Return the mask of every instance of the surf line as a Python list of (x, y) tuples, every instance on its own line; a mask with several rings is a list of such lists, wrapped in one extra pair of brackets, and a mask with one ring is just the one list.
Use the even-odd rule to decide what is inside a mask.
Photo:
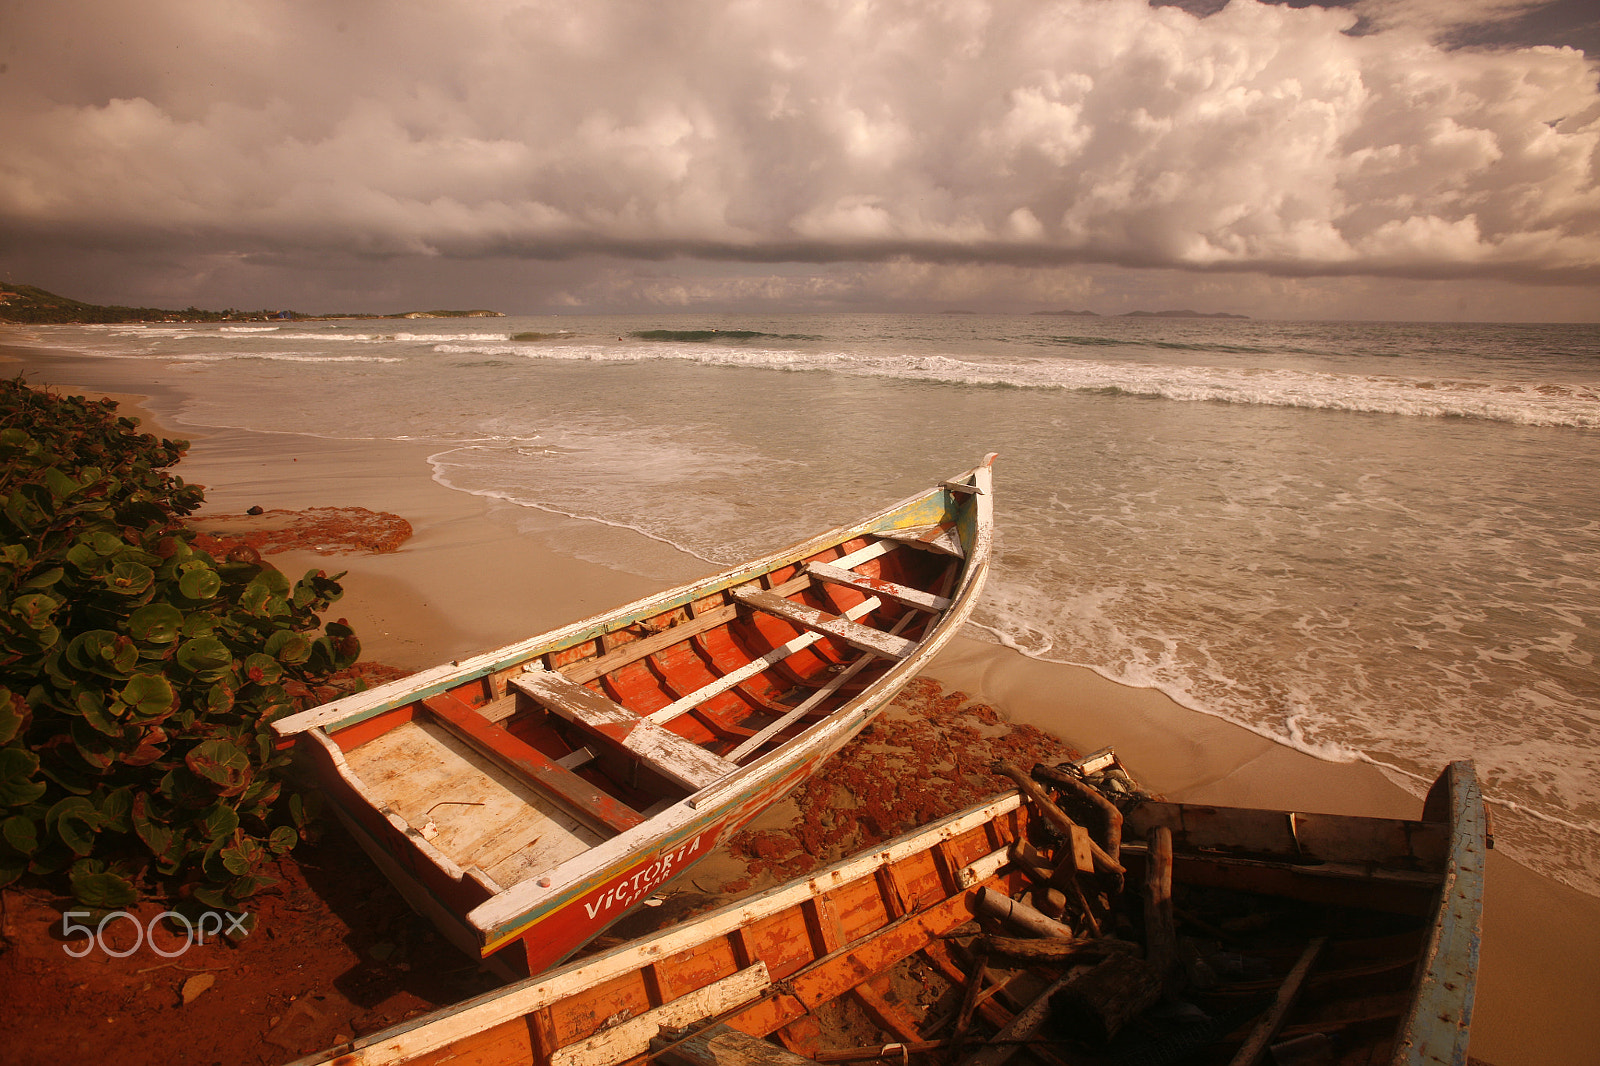
[(648, 867), (636, 871), (631, 879), (626, 877), (608, 889), (604, 895), (583, 904), (588, 918), (592, 919), (602, 912), (618, 906), (626, 908), (666, 880), (676, 866), (680, 865), (685, 858), (699, 851), (705, 834), (702, 832), (673, 851), (664, 854)]

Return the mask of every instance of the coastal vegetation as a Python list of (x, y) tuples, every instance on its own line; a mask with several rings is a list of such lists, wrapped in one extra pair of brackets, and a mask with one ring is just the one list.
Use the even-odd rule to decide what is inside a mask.
[(179, 310), (92, 304), (61, 296), (30, 285), (0, 283), (0, 323), (33, 324), (105, 324), (163, 322), (236, 322), (241, 321), (363, 319), (412, 319), (478, 317), (504, 317), (500, 312), (480, 309), (413, 311), (386, 315), (359, 313), (313, 315), (289, 310), (207, 310), (192, 306)]
[(270, 884), (269, 863), (309, 834), (315, 803), (284, 784), (287, 756), (276, 751), (268, 725), (356, 660), (360, 645), (347, 625), (318, 618), (343, 593), (337, 578), (315, 569), (294, 583), (246, 546), (218, 557), (198, 547), (183, 520), (203, 502), (203, 489), (169, 473), (188, 445), (142, 433), (108, 401), (59, 396), (30, 388), (20, 378), (0, 381), (0, 709), (0, 887), (29, 874), (57, 881), (90, 910), (110, 912), (158, 889), (201, 907), (238, 911), (243, 900)]

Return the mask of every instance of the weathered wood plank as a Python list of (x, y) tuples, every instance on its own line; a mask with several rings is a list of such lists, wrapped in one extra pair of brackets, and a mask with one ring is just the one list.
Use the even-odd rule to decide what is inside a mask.
[(535, 666), (510, 680), (509, 684), (558, 715), (623, 748), (646, 765), (683, 786), (696, 790), (724, 777), (738, 768), (690, 740), (628, 710), (610, 699), (557, 673)]
[(1061, 978), (1047, 988), (1012, 1019), (987, 1046), (963, 1060), (961, 1066), (1002, 1066), (1020, 1050), (1019, 1042), (1030, 1039), (1048, 1019), (1051, 997), (1068, 983), (1069, 978)]
[(422, 704), (440, 720), (480, 752), (560, 800), (582, 818), (618, 833), (643, 823), (642, 815), (498, 726), (488, 722), (462, 701), (447, 693), (425, 699)]
[(700, 1030), (681, 1040), (659, 1039), (652, 1044), (652, 1060), (665, 1066), (816, 1066), (813, 1061), (761, 1038), (740, 1031), (723, 1024), (717, 1024)]
[(803, 628), (812, 629), (843, 640), (861, 649), (892, 659), (905, 659), (917, 650), (916, 642), (861, 625), (844, 617), (790, 601), (772, 591), (762, 591), (745, 586), (733, 591), (734, 598), (742, 604), (775, 616)]
[[(829, 681), (805, 700), (725, 754), (727, 760), (737, 763), (758, 749), (772, 737), (830, 697), (864, 668), (879, 658), (868, 652), (834, 675)], [(897, 635), (913, 617), (909, 612), (890, 628), (890, 633)], [(877, 601), (870, 599), (857, 606), (865, 613)]]
[(1286, 977), (1266, 1015), (1259, 1019), (1244, 1043), (1230, 1062), (1230, 1066), (1252, 1066), (1259, 1061), (1284, 1021), (1299, 995), (1306, 977), (1326, 943), (1326, 938), (1318, 937), (1310, 942), (1295, 965)]
[(654, 1009), (605, 1029), (586, 1039), (561, 1048), (551, 1055), (550, 1066), (609, 1066), (645, 1053), (662, 1027), (680, 1028), (696, 1021), (717, 1015), (762, 993), (770, 986), (766, 964), (759, 963)]
[[(692, 620), (665, 629), (619, 647), (614, 651), (593, 659), (562, 666), (559, 672), (575, 681), (584, 682), (655, 653), (698, 634), (728, 623), (736, 617), (738, 608), (734, 603), (698, 612)], [(886, 554), (900, 546), (897, 541), (877, 540), (834, 561), (831, 565), (845, 569), (850, 569)], [(802, 575), (773, 587), (772, 592), (785, 597), (803, 589), (811, 583), (810, 575)]]
[[(663, 723), (691, 710), (710, 699), (823, 639), (823, 633), (807, 632), (800, 635), (710, 683), (645, 716), (650, 722)], [(863, 616), (882, 604), (874, 598), (846, 611), (844, 617), (851, 620)]]
[(866, 594), (887, 598), (924, 611), (937, 612), (947, 609), (951, 602), (949, 598), (887, 580), (868, 577), (833, 565), (820, 563), (810, 563), (805, 566), (808, 573), (820, 580), (853, 588)]

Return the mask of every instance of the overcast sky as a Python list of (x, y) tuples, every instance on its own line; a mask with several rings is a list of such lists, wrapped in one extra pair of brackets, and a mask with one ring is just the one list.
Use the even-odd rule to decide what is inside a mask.
[(1363, 0), (1327, 7), (1212, 0), (856, 0), (10, 0), (0, 5), (0, 277), (99, 302), (338, 311), (487, 306), (513, 313), (692, 310), (1154, 310), (1182, 306), (1271, 317), (1600, 320), (1600, 61), (1600, 14), (1592, 0)]

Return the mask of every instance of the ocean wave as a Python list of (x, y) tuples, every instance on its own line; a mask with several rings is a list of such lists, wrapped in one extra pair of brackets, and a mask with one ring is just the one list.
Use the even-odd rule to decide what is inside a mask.
[(282, 326), (221, 326), (219, 332), (228, 333), (240, 333), (244, 334), (270, 332), (276, 332), (281, 330)]
[(505, 342), (512, 339), (508, 333), (488, 333), (476, 332), (457, 334), (425, 333), (398, 333), (393, 335), (393, 341), (411, 343), (440, 343)]
[(758, 331), (709, 329), (701, 330), (681, 330), (656, 329), (631, 332), (627, 335), (637, 339), (655, 341), (672, 341), (686, 343), (732, 343), (756, 340), (820, 340), (818, 336), (802, 334), (775, 334)]
[(440, 344), (436, 352), (494, 356), (517, 354), (534, 359), (629, 363), (649, 359), (788, 371), (818, 370), (854, 375), (961, 385), (1053, 389), (1190, 402), (1223, 403), (1432, 418), (1466, 418), (1540, 427), (1600, 428), (1600, 387), (1577, 384), (1345, 374), (1293, 370), (1042, 359), (1019, 361), (975, 361), (940, 355), (885, 355), (775, 348), (724, 349), (696, 344), (628, 347), (577, 345), (554, 349), (484, 345)]
[(383, 364), (404, 362), (400, 357), (369, 355), (312, 354), (300, 352), (236, 352), (232, 353), (204, 353), (172, 355), (168, 357), (173, 363), (214, 363), (248, 361), (264, 361), (302, 363), (360, 363)]
[(1096, 335), (1062, 335), (1043, 338), (1041, 344), (1075, 347), (1125, 347), (1151, 349), (1238, 354), (1269, 354), (1279, 349), (1252, 345), (1211, 342), (1190, 342), (1152, 339), (1144, 337), (1125, 338)]
[(390, 339), (383, 334), (367, 333), (341, 333), (329, 331), (323, 332), (280, 333), (272, 340), (361, 343), (380, 343)]

